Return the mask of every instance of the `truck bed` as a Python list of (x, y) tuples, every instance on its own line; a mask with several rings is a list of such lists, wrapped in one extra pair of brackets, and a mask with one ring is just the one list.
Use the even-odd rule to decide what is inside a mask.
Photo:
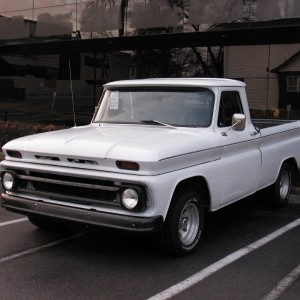
[(254, 126), (260, 128), (258, 129), (262, 129), (271, 127), (285, 124), (295, 122), (294, 120), (287, 120), (269, 119), (252, 119), (252, 122)]

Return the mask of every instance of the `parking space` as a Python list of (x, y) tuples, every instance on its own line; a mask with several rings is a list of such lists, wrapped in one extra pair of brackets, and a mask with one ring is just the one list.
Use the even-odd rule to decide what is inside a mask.
[[(23, 217), (0, 209), (0, 238), (1, 242), (0, 255), (0, 299), (7, 299), (47, 299), (150, 299), (167, 299), (164, 292), (179, 285), (183, 285), (182, 289), (177, 290), (171, 297), (175, 299), (261, 299), (276, 290), (278, 284), (290, 274), (300, 264), (300, 228), (299, 223), (300, 203), (295, 196), (288, 207), (274, 210), (267, 208), (255, 199), (246, 199), (223, 210), (206, 216), (206, 228), (200, 248), (190, 256), (178, 259), (163, 253), (155, 247), (155, 241), (152, 236), (131, 234), (116, 231), (97, 229), (74, 229), (58, 232), (45, 232), (35, 227)], [(295, 299), (299, 288), (299, 274), (296, 280), (280, 294), (279, 299)], [(197, 275), (201, 280), (196, 281), (194, 285), (185, 284)], [(275, 236), (261, 245), (260, 241), (275, 234)], [(257, 249), (252, 246), (257, 244)]]

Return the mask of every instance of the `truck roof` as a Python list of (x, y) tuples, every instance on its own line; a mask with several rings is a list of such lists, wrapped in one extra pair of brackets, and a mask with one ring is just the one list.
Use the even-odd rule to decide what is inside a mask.
[(147, 86), (149, 87), (153, 86), (157, 87), (160, 86), (164, 87), (169, 86), (187, 86), (214, 87), (218, 86), (235, 87), (245, 87), (246, 85), (244, 82), (236, 80), (221, 78), (153, 78), (149, 79), (143, 79), (125, 80), (115, 81), (108, 83), (104, 85), (107, 89), (121, 87)]

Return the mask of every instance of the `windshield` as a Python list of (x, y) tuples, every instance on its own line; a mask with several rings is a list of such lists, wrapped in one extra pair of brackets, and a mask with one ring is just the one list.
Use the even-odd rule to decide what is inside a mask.
[(180, 89), (176, 90), (152, 90), (123, 89), (119, 90), (106, 90), (103, 95), (101, 105), (94, 119), (94, 122), (121, 123), (127, 123), (154, 124), (159, 125), (159, 122), (173, 126), (209, 127), (211, 123), (214, 103), (214, 96), (213, 92), (207, 89), (195, 90)]

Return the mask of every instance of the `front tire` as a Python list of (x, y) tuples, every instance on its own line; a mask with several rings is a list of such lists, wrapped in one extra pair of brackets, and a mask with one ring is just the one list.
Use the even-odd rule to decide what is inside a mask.
[(189, 254), (196, 250), (196, 249), (199, 244), (203, 229), (204, 219), (204, 212), (202, 200), (200, 193), (195, 191), (188, 191), (179, 194), (175, 197), (169, 211), (162, 234), (165, 246), (169, 252), (177, 256), (184, 256)]

